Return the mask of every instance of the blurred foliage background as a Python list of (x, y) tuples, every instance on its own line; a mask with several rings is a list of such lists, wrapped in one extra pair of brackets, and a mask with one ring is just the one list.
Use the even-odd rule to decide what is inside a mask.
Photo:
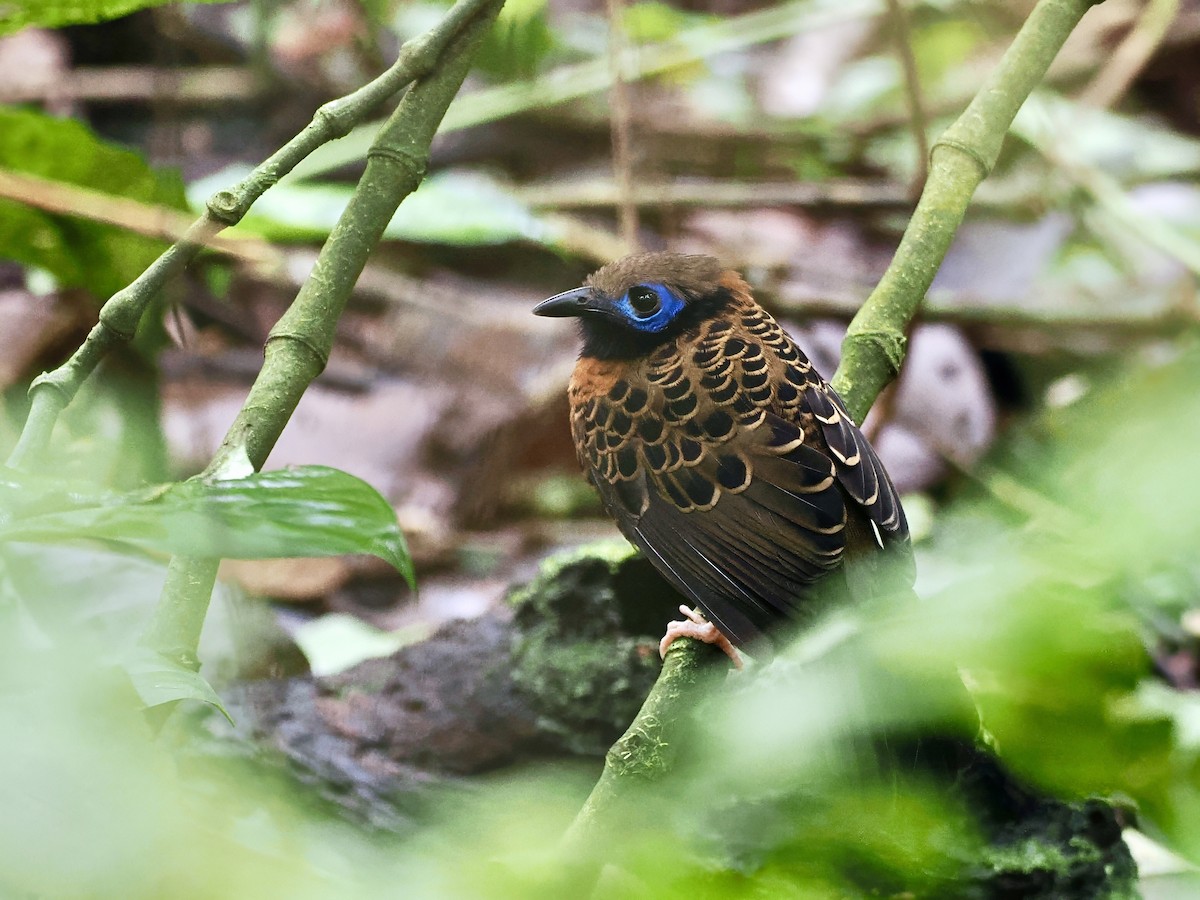
[[(375, 523), (347, 550), (405, 562), (387, 508), (395, 509), (421, 588), (373, 556), (227, 561), (202, 644), (203, 672), (232, 718), (189, 703), (156, 733), (129, 678), (134, 643), (157, 597), (168, 553), (191, 546), (186, 491), (138, 495), (156, 504), (151, 518), (66, 515), (84, 492), (99, 505), (199, 471), (209, 460), (257, 370), (266, 333), (298, 288), (347, 199), (373, 132), (367, 125), (312, 155), (175, 284), (132, 346), (109, 359), (60, 421), (40, 474), (69, 482), (70, 496), (0, 483), (0, 892), (17, 896), (570, 896), (586, 858), (607, 862), (598, 890), (614, 896), (821, 896), (873, 892), (988, 896), (981, 867), (1058, 871), (1037, 843), (995, 833), (928, 773), (882, 770), (869, 747), (882, 735), (958, 721), (964, 682), (992, 745), (1015, 776), (1047, 798), (1108, 798), (1122, 810), (1146, 896), (1200, 895), (1200, 623), (1196, 451), (1200, 443), (1200, 305), (1200, 5), (1193, 0), (1107, 0), (1091, 10), (1017, 120), (997, 171), (984, 183), (914, 327), (905, 371), (865, 424), (901, 491), (917, 538), (920, 606), (839, 614), (746, 683), (710, 687), (679, 774), (587, 854), (558, 843), (598, 775), (600, 756), (633, 716), (658, 667), (653, 647), (672, 603), (618, 548), (576, 550), (522, 591), (544, 558), (616, 534), (578, 472), (566, 427), (565, 390), (575, 335), (527, 311), (632, 245), (619, 223), (636, 211), (638, 245), (713, 253), (740, 270), (828, 376), (846, 323), (884, 269), (921, 185), (928, 146), (968, 101), (1033, 4), (1027, 2), (800, 0), (792, 3), (510, 0), (436, 141), (428, 180), (401, 208), (359, 282), (329, 367), (304, 399), (266, 467), (335, 465), (374, 487), (336, 496)], [(305, 124), (316, 107), (374, 77), (447, 4), (382, 0), (247, 0), (212, 4), (95, 1), (9, 4), (0, 16), (0, 365), (0, 446), (7, 455), (23, 424), (29, 380), (79, 346), (104, 299), (136, 276), (203, 205)], [(291, 505), (259, 530), (254, 496), (231, 497), (222, 553), (271, 556), (327, 483), (311, 468)], [(631, 153), (613, 165), (612, 129), (626, 133)], [(624, 79), (628, 116), (614, 115), (611, 86)]]

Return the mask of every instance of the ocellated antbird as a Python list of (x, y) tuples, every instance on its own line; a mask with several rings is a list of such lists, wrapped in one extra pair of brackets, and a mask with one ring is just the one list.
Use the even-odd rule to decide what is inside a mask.
[(911, 590), (914, 574), (906, 519), (896, 492), (878, 457), (835, 393), (776, 321), (754, 300), (746, 281), (711, 257), (657, 252), (629, 256), (599, 269), (581, 286), (540, 303), (534, 314), (578, 318), (583, 348), (569, 386), (571, 428), (580, 461), (624, 535), (647, 555), (661, 574), (708, 616), (680, 607), (690, 621), (671, 623), (661, 649), (681, 633), (719, 644), (738, 662), (733, 645), (754, 647), (783, 622), (809, 619), (823, 596), (855, 598)]

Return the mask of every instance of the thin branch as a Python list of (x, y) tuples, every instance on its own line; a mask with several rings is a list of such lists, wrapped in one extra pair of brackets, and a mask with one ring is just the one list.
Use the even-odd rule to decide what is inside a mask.
[(45, 456), (57, 418), (109, 350), (132, 339), (145, 310), (169, 280), (178, 275), (221, 230), (240, 221), (258, 198), (316, 148), (345, 134), (413, 80), (429, 72), (452, 40), (491, 0), (460, 0), (436, 27), (403, 45), (394, 65), (377, 79), (350, 94), (322, 106), (304, 130), (232, 188), (215, 193), (208, 201), (205, 214), (188, 228), (184, 235), (131, 284), (114, 295), (100, 308), (99, 321), (80, 348), (59, 368), (36, 377), (30, 387), (31, 408), (24, 427), (7, 463), (12, 468), (26, 468)]
[(913, 191), (914, 196), (919, 194), (927, 179), (930, 149), (928, 141), (928, 118), (921, 88), (916, 60), (913, 51), (907, 12), (901, 0), (887, 0), (896, 48), (902, 67), (911, 127), (917, 147), (918, 159)]
[[(471, 3), (472, 15), (449, 44), (436, 69), (414, 83), (385, 125), (368, 155), (367, 166), (349, 202), (319, 254), (311, 274), (266, 340), (264, 364), (240, 411), (202, 477), (215, 477), (249, 463), (255, 470), (261, 468), (309, 384), (323, 371), (334, 343), (337, 322), (371, 251), (375, 248), (401, 201), (417, 188), (424, 175), (431, 143), (445, 112), (463, 82), (478, 45), (498, 14), (503, 0)], [(142, 642), (179, 664), (197, 670), (196, 647), (216, 576), (216, 561), (202, 558), (174, 558), (171, 563), (158, 608)]]
[(638, 210), (632, 199), (634, 184), (630, 134), (631, 118), (629, 94), (630, 88), (624, 73), (623, 64), (627, 51), (626, 31), (623, 20), (624, 0), (607, 0), (607, 12), (609, 24), (609, 59), (612, 81), (610, 92), (610, 116), (613, 156), (613, 167), (620, 198), (618, 205), (621, 236), (630, 253), (638, 250)]
[[(180, 241), (194, 222), (192, 216), (173, 208), (154, 205), (68, 183), (0, 168), (0, 198), (16, 201), (26, 206), (57, 214), (77, 217), (118, 227), (150, 238)], [(206, 247), (223, 252), (259, 268), (276, 268), (282, 263), (281, 256), (268, 242), (255, 237), (239, 235), (235, 237), (212, 236), (202, 243)]]
[[(894, 377), (904, 356), (904, 332), (937, 271), (976, 186), (991, 169), (1016, 111), (1042, 76), (1076, 24), (1093, 3), (1088, 0), (1040, 0), (999, 65), (962, 116), (934, 147), (929, 181), (893, 261), (880, 284), (852, 322), (835, 384), (859, 422), (882, 388)], [(620, 817), (628, 807), (621, 797), (651, 778), (660, 777), (672, 762), (659, 751), (665, 734), (684, 720), (695, 697), (692, 664), (703, 650), (687, 638), (675, 641), (650, 697), (618, 746), (628, 749), (608, 756), (602, 777), (566, 837), (571, 849), (584, 847), (599, 830), (620, 827)], [(689, 654), (686, 658), (672, 665), (673, 654)]]
[[(628, 199), (639, 207), (661, 206), (719, 208), (801, 207), (898, 211), (911, 211), (916, 204), (911, 190), (901, 183), (889, 180), (842, 178), (816, 182), (748, 182), (714, 178), (689, 177), (663, 181), (637, 180)], [(506, 191), (521, 203), (535, 210), (567, 210), (613, 209), (622, 202), (622, 190), (612, 179), (585, 178), (571, 181), (544, 180), (507, 187)], [(975, 207), (1011, 213), (1017, 211), (1041, 212), (1046, 207), (1046, 193), (984, 182), (973, 201)]]
[(911, 209), (914, 201), (907, 189), (899, 183), (881, 180), (838, 179), (820, 182), (765, 182), (751, 183), (721, 179), (682, 178), (669, 181), (639, 182), (631, 186), (627, 195), (616, 181), (595, 179), (577, 181), (545, 180), (510, 188), (509, 192), (521, 202), (535, 209), (601, 209), (618, 207), (624, 200), (643, 208), (662, 205), (716, 207), (821, 206), (846, 206), (891, 209)]

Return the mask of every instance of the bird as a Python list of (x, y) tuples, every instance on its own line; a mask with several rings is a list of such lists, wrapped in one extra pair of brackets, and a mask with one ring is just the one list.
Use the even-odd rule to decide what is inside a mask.
[(662, 654), (677, 637), (690, 636), (722, 648), (740, 669), (739, 649), (770, 655), (788, 630), (804, 626), (837, 597), (855, 601), (912, 590), (915, 573), (908, 526), (899, 496), (881, 461), (839, 397), (777, 321), (756, 302), (745, 279), (712, 256), (659, 251), (630, 255), (603, 266), (578, 287), (544, 300), (533, 309), (534, 315), (577, 319), (582, 347), (568, 386), (571, 431), (580, 463), (621, 532), (692, 605), (679, 607), (685, 620), (669, 623), (660, 647)]

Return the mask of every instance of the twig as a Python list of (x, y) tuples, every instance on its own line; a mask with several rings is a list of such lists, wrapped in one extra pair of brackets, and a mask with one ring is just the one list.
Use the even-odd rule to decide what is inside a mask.
[[(181, 240), (194, 221), (191, 215), (169, 207), (157, 206), (67, 183), (0, 168), (0, 197), (52, 213), (78, 217), (122, 228), (147, 237), (175, 241)], [(204, 241), (203, 245), (243, 260), (258, 268), (268, 267), (277, 268), (281, 263), (281, 256), (270, 244), (256, 237), (239, 235), (235, 237), (211, 236)]]
[(0, 103), (13, 103), (78, 101), (127, 103), (151, 100), (178, 105), (243, 102), (255, 99), (266, 91), (268, 85), (254, 71), (245, 67), (213, 65), (183, 69), (138, 67), (77, 68), (42, 81), (0, 83)]
[(1079, 97), (1081, 102), (1100, 107), (1109, 107), (1117, 103), (1124, 95), (1166, 37), (1179, 12), (1180, 0), (1149, 0), (1137, 22), (1103, 67)]
[(928, 117), (926, 113), (916, 60), (913, 51), (907, 13), (901, 0), (887, 0), (893, 27), (893, 33), (897, 51), (902, 65), (911, 126), (917, 146), (918, 156), (916, 175), (914, 179), (913, 196), (918, 196), (927, 179), (929, 155), (930, 151), (927, 134)]
[[(202, 477), (211, 477), (246, 463), (259, 470), (289, 420), (302, 394), (325, 366), (334, 343), (337, 322), (368, 257), (378, 243), (401, 201), (418, 186), (424, 175), (433, 136), (466, 75), (479, 43), (498, 13), (503, 0), (470, 3), (471, 15), (457, 32), (435, 69), (412, 86), (380, 132), (368, 157), (366, 169), (349, 202), (321, 250), (309, 278), (268, 336), (263, 366), (240, 411)], [(142, 642), (179, 664), (197, 670), (196, 649), (216, 576), (217, 560), (198, 558), (174, 558), (171, 563), (158, 608)]]
[[(903, 335), (942, 260), (973, 191), (994, 164), (1006, 131), (1018, 108), (1043, 75), (1072, 29), (1092, 4), (1089, 0), (1040, 0), (996, 70), (961, 117), (934, 147), (929, 181), (895, 257), (883, 279), (853, 321), (835, 383), (855, 418), (860, 422), (871, 403), (899, 369), (905, 351)], [(580, 847), (601, 830), (619, 827), (626, 785), (636, 786), (664, 772), (660, 764), (644, 770), (638, 758), (630, 759), (621, 754), (621, 759), (606, 759), (605, 773), (566, 837), (572, 847)], [(694, 696), (692, 680), (684, 667), (670, 665), (671, 654), (653, 691), (626, 735), (659, 734), (671, 723), (682, 721)], [(674, 642), (670, 653), (696, 653), (701, 651), (687, 638)], [(653, 742), (644, 750), (633, 748), (634, 753), (651, 753), (647, 760), (662, 760)]]
[(57, 418), (110, 349), (132, 339), (143, 314), (165, 284), (193, 260), (203, 247), (225, 227), (236, 224), (263, 193), (316, 148), (345, 134), (400, 90), (433, 68), (443, 51), (465, 25), (492, 0), (460, 0), (435, 28), (404, 45), (391, 69), (353, 93), (321, 106), (308, 126), (237, 185), (212, 195), (202, 216), (134, 282), (107, 300), (101, 309), (98, 322), (80, 348), (61, 367), (37, 377), (30, 386), (31, 408), (21, 434), (8, 460), (9, 467), (24, 468), (44, 457)]
[(912, 197), (904, 186), (895, 182), (842, 179), (820, 182), (769, 182), (751, 183), (712, 179), (691, 178), (660, 182), (641, 181), (631, 186), (628, 194), (613, 180), (564, 181), (546, 181), (510, 188), (510, 194), (534, 209), (579, 209), (612, 208), (626, 201), (640, 207), (664, 205), (717, 207), (826, 206), (904, 209), (913, 207)]
[(631, 121), (628, 85), (622, 65), (627, 53), (626, 33), (623, 20), (623, 0), (607, 0), (607, 11), (609, 23), (609, 62), (611, 70), (610, 111), (614, 174), (621, 199), (618, 205), (621, 236), (630, 253), (638, 250), (638, 209), (631, 199), (634, 186), (630, 137)]

